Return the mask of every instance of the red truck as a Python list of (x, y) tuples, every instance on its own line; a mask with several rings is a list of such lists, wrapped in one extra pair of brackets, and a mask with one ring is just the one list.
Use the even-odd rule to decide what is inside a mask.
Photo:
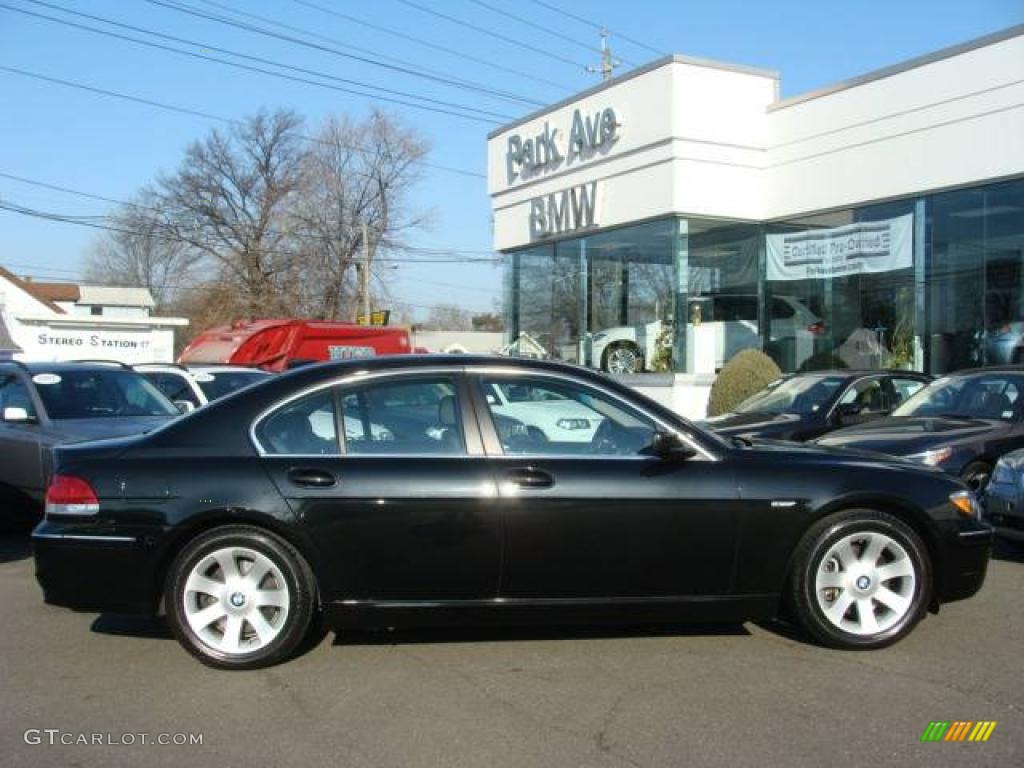
[(213, 328), (202, 333), (189, 343), (178, 358), (179, 364), (220, 363), (257, 367), (271, 371), (282, 371), (303, 363), (413, 352), (408, 329), (402, 327), (375, 326), (284, 318), (279, 319), (241, 320), (230, 325)]

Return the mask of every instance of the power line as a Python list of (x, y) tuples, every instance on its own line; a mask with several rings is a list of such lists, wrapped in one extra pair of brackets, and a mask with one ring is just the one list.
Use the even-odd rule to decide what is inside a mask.
[(367, 54), (375, 54), (383, 60), (388, 60), (409, 67), (417, 67), (422, 72), (433, 74), (478, 89), (482, 92), (494, 93), (494, 97), (536, 106), (545, 106), (544, 102), (514, 94), (510, 92), (497, 90), (476, 82), (452, 76), (448, 73), (423, 67), (413, 62), (403, 59), (378, 53), (372, 50), (353, 45), (337, 39), (297, 27), (263, 16), (239, 10), (213, 0), (201, 0), (206, 4), (240, 16), (252, 18), (317, 39)]
[[(334, 85), (261, 68), (169, 46), (18, 8), (0, 2), (0, 8), (133, 43), (174, 53), (207, 62), (214, 62), (234, 68), (261, 73), (275, 77), (369, 98), (478, 122), (496, 124), (500, 121), (465, 113), (472, 112), (508, 120), (510, 116), (482, 109), (410, 94), (411, 98), (451, 107), (450, 109), (411, 102), (400, 99)], [(66, 13), (96, 20), (116, 27), (129, 29), (146, 34), (229, 55), (340, 82), (351, 83), (382, 92), (403, 93), (397, 91), (350, 80), (325, 73), (279, 62), (173, 36), (52, 5), (41, 0), (26, 0), (30, 2), (54, 8)]]
[[(214, 21), (218, 23), (316, 50), (414, 77), (425, 79), (444, 85), (500, 98), (534, 104), (539, 103), (486, 86), (470, 84), (465, 81), (427, 73), (421, 68), (414, 69), (406, 66), (390, 64), (379, 59), (347, 53), (334, 48), (280, 33), (226, 17), (205, 12), (180, 2), (166, 2), (162, 0), (145, 0), (151, 4), (170, 9), (196, 17)], [(270, 23), (282, 26), (280, 22), (270, 21)], [(303, 35), (309, 33), (302, 30)]]
[[(534, 3), (549, 10), (572, 19), (580, 23), (599, 30), (608, 28), (603, 25), (572, 13), (542, 0), (530, 0)], [(620, 33), (615, 32), (616, 37), (659, 56), (665, 56), (665, 53), (646, 44), (626, 36)]]
[[(162, 208), (96, 194), (4, 172), (0, 172), (0, 177), (33, 186), (60, 192), (84, 198), (110, 203), (129, 208), (151, 211), (163, 215), (166, 211)], [(428, 255), (457, 255), (486, 256), (492, 260), (496, 259), (494, 251), (466, 250), (420, 247), (390, 241), (384, 238), (378, 244), (395, 250)], [(326, 238), (322, 236), (305, 233), (288, 233), (293, 236), (321, 242)], [(105, 220), (110, 216), (100, 215), (74, 217), (64, 214), (67, 218)], [(280, 235), (285, 234), (268, 228), (267, 234)]]
[[(172, 242), (192, 244), (180, 237), (164, 234), (158, 234), (100, 223), (110, 218), (105, 216), (75, 216), (53, 212), (44, 211), (20, 205), (16, 203), (0, 201), (0, 209), (21, 215), (46, 220), (83, 226), (95, 229), (131, 235), (145, 235)], [(487, 263), (497, 263), (499, 259), (478, 257), (428, 258), (416, 259), (391, 256), (374, 256), (374, 263), (438, 264)], [(299, 256), (308, 255), (300, 252), (275, 249), (267, 249), (260, 252), (267, 255), (288, 256)], [(157, 229), (169, 230), (168, 226), (161, 226)], [(209, 242), (204, 247), (214, 248)]]
[[(527, 26), (574, 45), (591, 53), (602, 52), (600, 48), (579, 41), (569, 36), (553, 30), (545, 25), (536, 23), (524, 17), (516, 15), (501, 8), (496, 7), (482, 0), (468, 0), (471, 2), (492, 12), (509, 18), (520, 24)], [(623, 61), (631, 66), (637, 66), (633, 62)]]
[(572, 66), (585, 68), (585, 64), (528, 44), (511, 37), (503, 35), (486, 28), (471, 23), (422, 5), (411, 0), (397, 0), (403, 4), (423, 12), (443, 19), (455, 24), (503, 41), (507, 43), (533, 52)]
[[(226, 124), (240, 126), (244, 124), (241, 120), (230, 118), (191, 108), (174, 105), (146, 98), (100, 88), (73, 81), (48, 76), (22, 69), (0, 65), (0, 70), (5, 72), (102, 95), (141, 104), (155, 108), (210, 120)], [(486, 178), (485, 174), (449, 166), (431, 163), (423, 161), (423, 165), (437, 170), (474, 178)], [(295, 137), (305, 141), (320, 144), (324, 143), (321, 139), (298, 133), (292, 133)], [(355, 144), (338, 144), (369, 155), (371, 151)]]
[(345, 13), (324, 7), (308, 0), (291, 0), (297, 4), (320, 11), (325, 14), (371, 29), (444, 53), (499, 71), (527, 78), (532, 82), (539, 82), (566, 91), (576, 90), (569, 86), (556, 82), (482, 58), (476, 57), (459, 50), (440, 45), (395, 29), (373, 23)]

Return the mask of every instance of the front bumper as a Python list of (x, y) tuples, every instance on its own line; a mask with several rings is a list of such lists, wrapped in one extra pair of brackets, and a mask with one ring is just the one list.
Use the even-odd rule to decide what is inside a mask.
[(46, 603), (82, 611), (141, 614), (152, 614), (156, 607), (155, 575), (153, 539), (141, 532), (117, 531), (84, 522), (62, 523), (45, 520), (31, 533), (37, 580), (42, 589)]
[(943, 555), (942, 581), (937, 584), (937, 602), (942, 603), (951, 602), (968, 598), (977, 593), (983, 585), (991, 555), (993, 540), (993, 529), (989, 526), (973, 521), (970, 526), (962, 526), (952, 541), (947, 540)]

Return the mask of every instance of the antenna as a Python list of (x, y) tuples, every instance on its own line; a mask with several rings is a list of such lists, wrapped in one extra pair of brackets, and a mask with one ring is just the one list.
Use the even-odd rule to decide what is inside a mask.
[(600, 66), (587, 65), (586, 70), (589, 73), (600, 73), (603, 81), (609, 81), (613, 76), (614, 69), (622, 65), (622, 60), (614, 58), (608, 45), (608, 40), (609, 32), (605, 27), (600, 30), (601, 44), (601, 62)]

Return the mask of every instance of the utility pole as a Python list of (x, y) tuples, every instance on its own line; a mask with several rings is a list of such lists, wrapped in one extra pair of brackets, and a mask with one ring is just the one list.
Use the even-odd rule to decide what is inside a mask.
[(590, 73), (600, 73), (604, 81), (610, 80), (613, 76), (614, 70), (622, 64), (621, 61), (613, 57), (608, 42), (609, 31), (603, 27), (600, 32), (601, 42), (601, 63), (599, 67), (588, 65), (585, 70)]
[(364, 261), (360, 272), (363, 312), (366, 318), (367, 325), (371, 323), (370, 278), (371, 250), (369, 235), (369, 229), (365, 220), (362, 221), (362, 235), (364, 250)]

